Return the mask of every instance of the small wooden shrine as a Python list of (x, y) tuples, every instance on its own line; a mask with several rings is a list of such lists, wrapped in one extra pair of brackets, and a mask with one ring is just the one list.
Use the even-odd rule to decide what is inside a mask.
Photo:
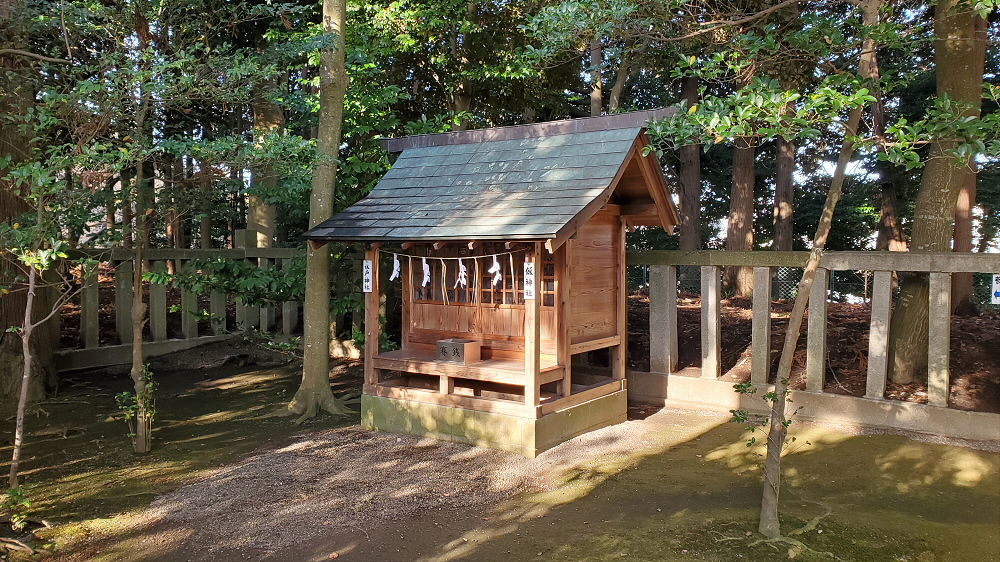
[[(388, 282), (401, 284), (401, 349), (381, 353), (375, 345), (365, 344), (365, 380), (361, 414), (365, 428), (424, 435), (506, 449), (533, 456), (580, 433), (626, 420), (626, 295), (625, 232), (634, 226), (663, 227), (670, 232), (679, 221), (656, 157), (643, 157), (645, 123), (664, 114), (656, 111), (388, 140), (389, 151), (400, 155), (369, 196), (306, 233), (313, 244), (328, 241), (365, 242), (365, 342), (378, 342), (380, 294)], [(573, 357), (606, 349), (607, 367), (597, 369)]]

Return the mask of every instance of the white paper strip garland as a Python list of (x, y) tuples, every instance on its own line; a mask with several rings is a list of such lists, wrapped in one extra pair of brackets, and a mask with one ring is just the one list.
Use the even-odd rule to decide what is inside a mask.
[(392, 281), (398, 278), (400, 274), (400, 263), (398, 257), (398, 255), (394, 253), (393, 256), (393, 267), (391, 275), (388, 281)]
[(460, 284), (463, 288), (467, 287), (467, 278), (468, 276), (467, 269), (462, 259), (458, 259), (458, 273), (456, 277), (456, 281), (453, 288), (457, 288)]
[[(508, 255), (511, 277), (511, 288), (518, 287), (517, 271), (514, 266), (514, 252), (504, 252), (496, 255), (446, 258), (432, 257), (421, 257), (421, 262), (423, 274), (422, 287), (426, 287), (432, 283), (431, 267), (427, 259), (440, 259), (441, 265), (442, 285), (447, 278), (447, 269), (446, 260), (453, 259), (458, 260), (458, 268), (455, 282), (452, 288), (456, 289), (460, 286), (464, 288), (469, 288), (468, 269), (464, 260), (471, 259), (476, 270), (476, 279), (477, 287), (480, 282), (479, 265), (479, 258), (492, 258), (492, 265), (487, 271), (492, 277), (491, 285), (495, 291), (498, 284), (504, 281), (504, 267), (499, 260), (499, 256)], [(415, 255), (392, 253), (393, 259), (393, 267), (389, 280), (393, 281), (401, 277), (401, 267), (399, 256), (402, 255), (408, 259), (408, 270), (412, 276), (413, 269), (412, 262)]]
[(494, 275), (492, 282), (492, 285), (495, 287), (502, 279), (502, 269), (497, 258), (497, 255), (493, 255), (493, 263), (491, 267), (487, 272)]

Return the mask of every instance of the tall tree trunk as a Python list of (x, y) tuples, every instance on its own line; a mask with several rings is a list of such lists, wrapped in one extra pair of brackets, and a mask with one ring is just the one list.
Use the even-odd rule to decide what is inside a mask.
[[(6, 332), (7, 327), (20, 325), (25, 311), (27, 295), (21, 291), (4, 295), (0, 300), (0, 414), (7, 415), (13, 410), (20, 392), (19, 382), (23, 371), (23, 356), (20, 338), (15, 334)], [(28, 68), (22, 68), (23, 61), (17, 57), (0, 55), (0, 68), (7, 70), (0, 73), (0, 115), (22, 116), (33, 105), (33, 81), (20, 79), (18, 71), (28, 72)], [(58, 320), (49, 322), (34, 338), (32, 346), (36, 358), (35, 375), (31, 377), (28, 389), (28, 402), (44, 397), (44, 384), (53, 368), (53, 352), (58, 346)], [(0, 131), (0, 158), (10, 158), (12, 163), (22, 163), (30, 157), (30, 142), (17, 127), (1, 126)], [(6, 46), (15, 47), (23, 43), (26, 36), (14, 20), (20, 12), (22, 1), (0, 2), (0, 35), (5, 37)], [(12, 184), (0, 179), (0, 221), (8, 222), (32, 210)], [(23, 269), (0, 257), (0, 285), (14, 285), (16, 279), (26, 273)], [(39, 290), (38, 300), (47, 302), (52, 297), (51, 290)], [(43, 302), (38, 302), (40, 308), (47, 305)]]
[[(680, 165), (679, 176), (682, 193), (680, 195), (680, 250), (698, 250), (702, 247), (700, 218), (701, 192), (701, 144), (683, 145), (679, 150)], [(698, 77), (684, 77), (682, 84), (681, 96), (687, 103), (688, 108), (698, 104), (698, 90), (699, 84)]]
[[(453, 130), (464, 131), (468, 129), (470, 124), (469, 117), (474, 97), (474, 83), (468, 79), (463, 79), (459, 83), (452, 95), (452, 112), (460, 117)], [(468, 46), (474, 40), (466, 33), (463, 41), (459, 41), (459, 29), (453, 29), (451, 37), (451, 48), (453, 60), (458, 61), (460, 68), (464, 70), (469, 70), (470, 60), (468, 54)], [(478, 13), (478, 4), (474, 2), (467, 2), (465, 19), (467, 25), (478, 26), (479, 22)]]
[[(752, 139), (743, 138), (737, 140), (733, 150), (732, 171), (732, 188), (725, 249), (729, 251), (749, 251), (753, 249), (754, 234), (755, 148), (752, 143)], [(752, 267), (727, 267), (726, 272), (727, 283), (737, 297), (748, 298), (752, 295), (753, 286)]]
[(775, 187), (775, 196), (773, 216), (774, 220), (774, 249), (781, 251), (791, 251), (793, 247), (794, 172), (795, 166), (796, 145), (794, 141), (778, 137), (777, 142), (777, 149)]
[[(320, 115), (317, 142), (318, 161), (315, 166), (312, 185), (309, 224), (315, 226), (332, 215), (336, 185), (337, 163), (342, 130), (344, 103), (348, 79), (345, 67), (346, 0), (323, 0), (323, 32), (334, 35), (333, 47), (320, 51)], [(300, 415), (299, 422), (314, 416), (319, 409), (335, 414), (344, 414), (346, 410), (341, 401), (333, 395), (329, 380), (330, 294), (330, 246), (325, 244), (317, 248), (309, 244), (307, 254), (306, 290), (304, 306), (304, 356), (302, 381), (288, 408), (292, 412)], [(366, 345), (378, 345), (378, 342), (366, 342)]]
[[(971, 106), (966, 115), (978, 115), (981, 107), (985, 51), (985, 20), (977, 16), (970, 7), (956, 0), (943, 0), (937, 4), (935, 14), (935, 61), (938, 96), (948, 95), (953, 100)], [(954, 229), (955, 210), (960, 191), (976, 175), (969, 162), (958, 162), (948, 153), (959, 144), (956, 139), (941, 138), (931, 145), (916, 202), (911, 240), (911, 252), (949, 252)], [(908, 274), (901, 276), (901, 286), (896, 309), (891, 325), (891, 342), (894, 366), (892, 380), (897, 383), (909, 383), (926, 375), (928, 340), (928, 283), (926, 275)]]
[(625, 89), (630, 73), (630, 54), (628, 50), (628, 46), (626, 46), (621, 53), (618, 67), (616, 73), (615, 81), (609, 93), (608, 110), (608, 114), (613, 114), (618, 112)]
[[(876, 250), (907, 251), (907, 246), (898, 215), (899, 175), (892, 163), (880, 159), (875, 163), (880, 176), (880, 215), (876, 243)], [(868, 38), (864, 40), (859, 69), (875, 99), (871, 107), (872, 135), (877, 139), (885, 139), (885, 105), (879, 82), (880, 73), (877, 55), (877, 45), (873, 39)], [(868, 28), (880, 24), (880, 14), (881, 0), (867, 0), (859, 5), (862, 15), (862, 24)], [(886, 149), (880, 144), (877, 151), (884, 153)]]
[(876, 250), (884, 250), (900, 252), (907, 251), (907, 242), (898, 215), (898, 176), (891, 163), (880, 161), (877, 165), (881, 176), (880, 191), (880, 211), (879, 224), (876, 243)]
[[(257, 232), (257, 247), (271, 247), (275, 238), (277, 215), (275, 207), (266, 203), (260, 195), (261, 193), (275, 190), (278, 182), (278, 177), (272, 166), (257, 166), (251, 169), (252, 195), (248, 198), (247, 217), (247, 229)], [(260, 144), (262, 137), (273, 134), (284, 134), (285, 118), (282, 107), (273, 101), (270, 96), (266, 95), (257, 99), (252, 106), (253, 116), (253, 131)], [(276, 88), (277, 84), (270, 85)]]
[[(969, 162), (974, 172), (965, 176), (961, 185), (956, 207), (953, 252), (971, 252), (973, 248), (972, 215), (976, 200), (976, 183), (977, 179), (975, 174), (976, 162)], [(973, 272), (959, 272), (952, 275), (952, 300), (955, 313), (964, 316), (970, 316), (978, 314), (978, 309), (971, 298), (973, 290)]]
[(603, 81), (602, 77), (603, 63), (603, 52), (601, 42), (599, 38), (595, 38), (590, 42), (589, 47), (591, 70), (590, 116), (600, 116), (602, 113), (603, 101)]
[(800, 334), (803, 317), (819, 263), (831, 230), (834, 213), (842, 193), (846, 169), (854, 150), (853, 143), (847, 139), (856, 134), (863, 109), (859, 107), (851, 111), (846, 126), (846, 134), (814, 238), (813, 250), (803, 272), (790, 316), (776, 375), (775, 398), (771, 403), (770, 420), (767, 442), (767, 451), (764, 468), (764, 482), (758, 530), (771, 539), (780, 536), (779, 499), (781, 472), (781, 454), (787, 434), (786, 395), (794, 355)]

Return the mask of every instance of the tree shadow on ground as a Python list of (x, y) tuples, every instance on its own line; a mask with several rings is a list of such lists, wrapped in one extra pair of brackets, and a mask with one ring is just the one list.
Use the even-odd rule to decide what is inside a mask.
[[(204, 559), (242, 556), (287, 560), (327, 559), (332, 553), (344, 560), (524, 560), (542, 556), (549, 560), (672, 559), (770, 559), (794, 555), (800, 559), (829, 559), (822, 555), (753, 543), (759, 492), (760, 449), (746, 447), (744, 430), (722, 418), (666, 409), (655, 415), (584, 435), (531, 460), (496, 451), (348, 428), (310, 434), (284, 448), (256, 456), (153, 503), (154, 518), (133, 520), (130, 528), (111, 535), (99, 553), (109, 559)], [(817, 518), (813, 529), (797, 538), (816, 551), (829, 551), (844, 559), (987, 559), (1000, 549), (999, 455), (964, 448), (913, 441), (900, 435), (859, 435), (804, 423), (792, 427), (795, 438), (784, 463), (783, 518), (786, 532)]]

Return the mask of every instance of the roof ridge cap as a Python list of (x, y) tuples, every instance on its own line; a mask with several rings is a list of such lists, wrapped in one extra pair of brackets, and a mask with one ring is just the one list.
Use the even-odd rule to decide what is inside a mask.
[(410, 148), (422, 148), (435, 146), (468, 144), (495, 141), (557, 136), (579, 133), (635, 128), (645, 128), (649, 121), (673, 116), (678, 111), (676, 107), (665, 107), (655, 109), (600, 116), (568, 119), (536, 123), (441, 133), (423, 134), (397, 138), (380, 139), (382, 146), (391, 153), (398, 153)]

